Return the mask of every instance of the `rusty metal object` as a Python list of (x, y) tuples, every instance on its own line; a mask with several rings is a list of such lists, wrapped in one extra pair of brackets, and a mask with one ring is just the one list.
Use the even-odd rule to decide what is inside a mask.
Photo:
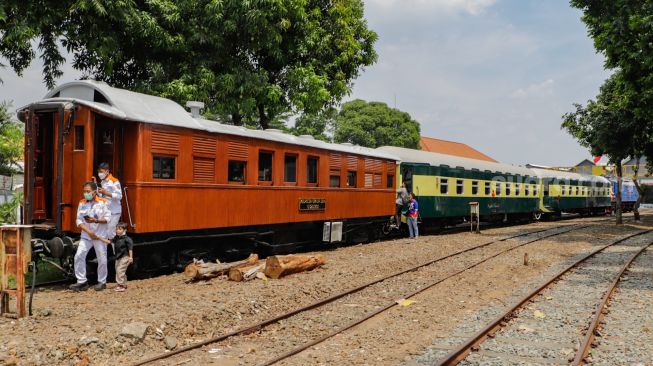
[(624, 274), (631, 265), (633, 261), (653, 244), (652, 242), (642, 248), (623, 266), (598, 305), (594, 313), (591, 321), (588, 327), (584, 338), (579, 348), (571, 365), (573, 366), (577, 366), (582, 364), (589, 353), (595, 336), (595, 332), (604, 316), (603, 311), (613, 295), (616, 288)]
[(537, 295), (565, 274), (585, 261), (590, 258), (609, 247), (627, 240), (633, 237), (649, 233), (653, 230), (643, 230), (614, 241), (588, 254), (549, 279), (540, 286), (520, 300), (513, 306), (490, 323), (484, 328), (469, 338), (466, 342), (455, 349), (443, 358), (433, 365), (440, 366), (455, 365), (466, 358), (472, 352), (472, 348), (476, 348), (488, 338), (488, 334), (494, 333), (507, 324), (504, 320), (509, 318), (520, 308), (531, 301)]
[[(28, 271), (31, 258), (31, 226), (19, 225), (12, 226), (0, 226), (0, 315), (5, 317), (16, 318), (27, 317), (26, 300), (25, 275)], [(9, 282), (10, 277), (15, 281), (15, 285), (10, 287)], [(12, 298), (16, 302), (12, 311)]]

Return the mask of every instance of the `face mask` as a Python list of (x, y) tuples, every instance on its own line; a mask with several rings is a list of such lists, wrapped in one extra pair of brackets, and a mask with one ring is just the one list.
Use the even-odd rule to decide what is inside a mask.
[(104, 180), (107, 176), (107, 175), (108, 174), (99, 172), (98, 175), (100, 179)]
[(85, 192), (84, 195), (85, 199), (90, 201), (91, 200), (93, 199), (93, 194), (88, 192)]

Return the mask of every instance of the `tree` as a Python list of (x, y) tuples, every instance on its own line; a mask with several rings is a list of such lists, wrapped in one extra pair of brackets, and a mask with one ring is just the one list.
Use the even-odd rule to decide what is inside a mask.
[(23, 133), (19, 124), (12, 121), (8, 112), (8, 104), (5, 102), (0, 103), (0, 175), (14, 175), (19, 167), (17, 162), (23, 159)]
[(341, 109), (335, 119), (333, 141), (339, 143), (346, 142), (374, 148), (387, 145), (419, 149), (420, 131), (420, 126), (418, 122), (412, 119), (408, 113), (392, 108), (381, 102), (368, 102), (358, 99), (343, 104)]
[[(639, 142), (638, 129), (641, 123), (635, 115), (628, 107), (628, 94), (622, 81), (620, 73), (615, 73), (603, 84), (595, 101), (590, 99), (586, 106), (575, 104), (575, 111), (564, 115), (562, 126), (584, 146), (588, 148), (593, 155), (607, 155), (611, 164), (615, 164), (616, 169), (619, 193), (622, 191), (622, 161), (629, 157), (637, 155)], [(622, 224), (621, 194), (616, 194), (616, 208), (617, 224)]]
[(336, 116), (338, 112), (337, 108), (330, 107), (317, 114), (304, 114), (298, 117), (295, 121), (295, 125), (290, 132), (296, 135), (310, 135), (319, 140), (325, 141), (329, 142), (331, 140), (327, 133), (334, 125)]
[(18, 73), (36, 56), (30, 42), (35, 39), (47, 40), (40, 56), (47, 62), (43, 71), (46, 83), (50, 86), (60, 74), (61, 56), (55, 40), (61, 39), (67, 50), (73, 54), (73, 66), (93, 78), (106, 81), (113, 85), (171, 98), (182, 104), (189, 100), (199, 100), (205, 102), (207, 114), (222, 117), (237, 125), (254, 123), (265, 129), (280, 115), (290, 112), (316, 113), (338, 102), (351, 91), (352, 82), (364, 67), (372, 64), (377, 56), (373, 47), (378, 35), (369, 29), (363, 15), (362, 0), (288, 0), (266, 1), (218, 0), (182, 0), (122, 1), (72, 0), (29, 2), (10, 0), (0, 7), (0, 55), (5, 56)]

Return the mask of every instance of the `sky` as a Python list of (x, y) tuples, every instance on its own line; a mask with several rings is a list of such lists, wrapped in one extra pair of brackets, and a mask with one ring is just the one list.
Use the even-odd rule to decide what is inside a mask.
[[(572, 9), (565, 0), (365, 0), (365, 16), (369, 27), (377, 32), (379, 37), (376, 47), (379, 57), (377, 63), (365, 69), (354, 83), (352, 94), (345, 100), (357, 98), (384, 102), (408, 113), (421, 124), (422, 135), (466, 143), (501, 162), (513, 164), (529, 163), (556, 166), (575, 165), (590, 154), (560, 128), (562, 114), (572, 110), (574, 103), (584, 103), (596, 95), (599, 87), (609, 74), (603, 67), (603, 57), (595, 52), (578, 10)], [(0, 100), (12, 100), (14, 109), (41, 98), (47, 91), (41, 76), (41, 62), (36, 61), (19, 77), (9, 69), (0, 67)], [(60, 83), (76, 79), (81, 75), (66, 63)]]

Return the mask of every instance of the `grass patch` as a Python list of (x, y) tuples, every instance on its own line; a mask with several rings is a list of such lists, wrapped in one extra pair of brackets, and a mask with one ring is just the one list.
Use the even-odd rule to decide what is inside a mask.
[[(65, 278), (65, 277), (61, 271), (48, 263), (41, 261), (39, 261), (37, 265), (37, 273), (36, 282), (37, 284), (54, 281), (61, 280)], [(8, 288), (12, 289), (16, 289), (16, 279), (13, 275), (8, 277)], [(31, 286), (32, 282), (32, 272), (28, 272), (25, 276), (25, 280), (26, 286)]]

